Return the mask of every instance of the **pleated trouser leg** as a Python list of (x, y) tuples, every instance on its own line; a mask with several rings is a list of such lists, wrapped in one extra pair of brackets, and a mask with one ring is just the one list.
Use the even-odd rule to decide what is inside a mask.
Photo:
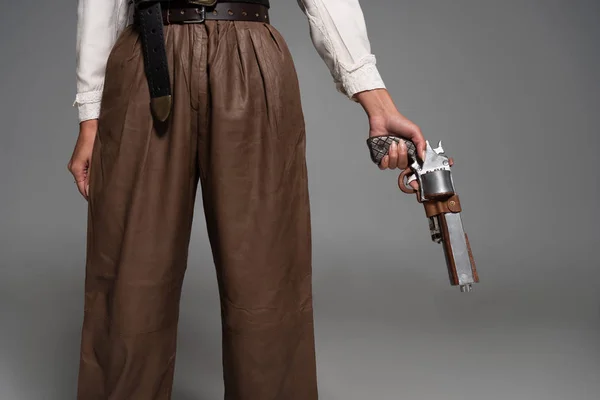
[(222, 322), (223, 377), (226, 400), (317, 400), (312, 291), (310, 212), (305, 154), (305, 130), (296, 72), (287, 45), (277, 30), (266, 23), (231, 21), (208, 21), (202, 24), (165, 26), (165, 36), (173, 93), (172, 116), (164, 123), (152, 120), (139, 36), (131, 25), (120, 35), (108, 59), (98, 134), (94, 146), (91, 165), (84, 310), (77, 400), (162, 400), (171, 398), (175, 364), (177, 329), (182, 285), (186, 267), (196, 192), (200, 188), (219, 287)]

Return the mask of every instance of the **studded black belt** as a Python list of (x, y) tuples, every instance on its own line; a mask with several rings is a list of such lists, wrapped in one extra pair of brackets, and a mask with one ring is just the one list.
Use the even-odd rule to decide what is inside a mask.
[(159, 1), (153, 0), (135, 0), (135, 22), (138, 27), (141, 40), (145, 71), (149, 87), (152, 111), (155, 117), (161, 121), (165, 121), (170, 114), (172, 102), (168, 64), (164, 40), (163, 25), (177, 23), (201, 23), (207, 20), (233, 20), (269, 22), (269, 0), (220, 1), (215, 0)]

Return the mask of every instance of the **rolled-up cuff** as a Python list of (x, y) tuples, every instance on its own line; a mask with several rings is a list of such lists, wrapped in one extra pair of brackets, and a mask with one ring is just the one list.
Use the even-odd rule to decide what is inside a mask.
[(78, 108), (78, 119), (80, 123), (86, 120), (95, 119), (99, 118), (102, 94), (102, 90), (98, 90), (96, 91), (77, 93), (75, 99), (73, 106)]
[(382, 88), (386, 88), (382, 78), (376, 66), (375, 57), (371, 56), (359, 67), (351, 71), (348, 71), (342, 75), (340, 80), (336, 84), (338, 90), (354, 101), (358, 101), (353, 98), (354, 94), (364, 91)]
[(95, 103), (87, 103), (78, 105), (78, 117), (80, 123), (84, 121), (98, 118), (100, 113), (100, 102)]

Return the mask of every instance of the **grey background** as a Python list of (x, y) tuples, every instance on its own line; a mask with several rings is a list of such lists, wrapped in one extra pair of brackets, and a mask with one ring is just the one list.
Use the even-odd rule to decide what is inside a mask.
[[(430, 241), (422, 206), (396, 188), (397, 171), (379, 171), (369, 160), (365, 144), (369, 123), (361, 108), (336, 93), (329, 73), (310, 42), (307, 23), (295, 1), (273, 1), (272, 22), (287, 40), (297, 64), (308, 127), (308, 154), (314, 241), (314, 288), (320, 398), (324, 400), (405, 399), (453, 399), (593, 400), (600, 391), (600, 326), (598, 185), (600, 86), (600, 5), (597, 1), (371, 0), (362, 2), (371, 41), (381, 72), (401, 111), (420, 125), (429, 141), (442, 140), (447, 152), (455, 158), (454, 177), (463, 205), (465, 227), (469, 233), (481, 280), (472, 293), (464, 294), (447, 282), (442, 248)], [(0, 12), (1, 127), (0, 144), (0, 400), (75, 399), (80, 324), (82, 319), (86, 207), (66, 169), (77, 134), (74, 94), (75, 3), (66, 1), (10, 3), (11, 12)], [(196, 218), (182, 305), (174, 400), (210, 400), (222, 398), (218, 298), (215, 276), (203, 219)]]

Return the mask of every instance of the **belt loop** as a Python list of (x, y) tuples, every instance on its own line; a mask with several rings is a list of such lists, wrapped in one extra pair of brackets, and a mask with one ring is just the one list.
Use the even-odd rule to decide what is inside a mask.
[(166, 10), (167, 14), (166, 18), (167, 24), (170, 24), (170, 18), (169, 20), (170, 14), (170, 10), (168, 7)]

